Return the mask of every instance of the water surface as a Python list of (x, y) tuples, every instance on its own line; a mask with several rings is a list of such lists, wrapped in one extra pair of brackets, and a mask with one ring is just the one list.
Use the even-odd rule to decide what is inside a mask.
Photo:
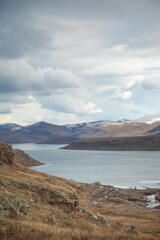
[(46, 163), (46, 165), (38, 166), (32, 168), (41, 172), (55, 175), (61, 177), (75, 180), (81, 182), (87, 182), (91, 183), (98, 181), (104, 184), (109, 185), (113, 185), (117, 187), (132, 187), (143, 188), (147, 187), (156, 188), (160, 188), (160, 151), (108, 151), (86, 150), (68, 150), (58, 149), (65, 145), (29, 144), (13, 144), (13, 148), (21, 149), (37, 160)]

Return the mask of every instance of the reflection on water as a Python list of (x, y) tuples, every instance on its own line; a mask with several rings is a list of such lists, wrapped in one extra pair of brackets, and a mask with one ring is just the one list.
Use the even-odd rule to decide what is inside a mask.
[(117, 187), (132, 187), (143, 188), (147, 187), (156, 188), (160, 188), (160, 151), (111, 151), (71, 150), (67, 150), (59, 149), (64, 145), (30, 144), (14, 144), (13, 147), (23, 150), (27, 153), (32, 157), (42, 162), (46, 163), (46, 165), (39, 166), (33, 167), (33, 169), (50, 174), (51, 174), (69, 179), (73, 179), (80, 182), (89, 182), (89, 183), (97, 181), (107, 185), (113, 185)]

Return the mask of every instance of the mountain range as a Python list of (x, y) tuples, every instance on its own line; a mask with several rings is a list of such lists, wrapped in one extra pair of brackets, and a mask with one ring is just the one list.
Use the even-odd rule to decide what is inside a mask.
[(63, 144), (70, 143), (76, 140), (83, 139), (99, 138), (110, 137), (129, 137), (136, 136), (155, 135), (160, 134), (160, 115), (149, 115), (142, 118), (135, 120), (126, 120), (128, 119), (117, 120), (109, 121), (111, 120), (106, 120), (91, 122), (79, 123), (75, 124), (57, 125), (51, 123), (43, 122), (38, 122), (34, 124), (23, 126), (14, 123), (10, 123), (0, 124), (0, 141), (8, 143), (43, 143)]

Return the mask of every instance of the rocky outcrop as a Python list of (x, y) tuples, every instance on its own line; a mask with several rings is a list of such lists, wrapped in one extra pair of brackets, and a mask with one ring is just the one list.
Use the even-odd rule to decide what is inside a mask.
[(94, 214), (92, 213), (87, 209), (83, 207), (79, 207), (79, 212), (84, 213), (86, 213), (90, 218), (92, 220), (95, 222), (98, 222), (107, 226), (110, 227), (110, 223), (107, 221), (109, 220), (104, 217), (100, 216), (101, 215), (97, 212)]
[(124, 232), (129, 233), (138, 234), (138, 232), (134, 226), (126, 226), (122, 228), (121, 231)]
[(24, 216), (24, 215), (28, 215), (29, 211), (29, 206), (27, 202), (19, 196), (8, 197), (1, 195), (0, 196), (0, 216), (3, 217), (11, 217), (19, 215)]
[(52, 190), (48, 188), (42, 187), (40, 183), (40, 185), (35, 185), (29, 184), (22, 182), (13, 181), (12, 183), (11, 181), (11, 185), (22, 190), (22, 189), (27, 190), (28, 190), (37, 194), (37, 195), (40, 199), (42, 203), (47, 203), (51, 205), (56, 205), (60, 207), (61, 208), (67, 208), (68, 211), (73, 211), (77, 208), (77, 204), (75, 207), (75, 201), (78, 200), (75, 194), (71, 196), (69, 195), (65, 195), (61, 192), (57, 190), (53, 189)]
[(27, 154), (24, 151), (16, 149), (13, 149), (12, 146), (2, 142), (0, 142), (0, 164), (6, 163), (5, 164), (9, 165), (13, 163), (13, 161), (27, 167), (42, 165), (44, 165), (44, 163), (42, 163), (32, 158)]
[(2, 163), (8, 164), (8, 165), (13, 163), (14, 157), (14, 153), (11, 145), (10, 145), (0, 142), (0, 164), (4, 164)]
[(155, 199), (159, 201), (160, 203), (160, 192), (157, 192), (155, 196)]

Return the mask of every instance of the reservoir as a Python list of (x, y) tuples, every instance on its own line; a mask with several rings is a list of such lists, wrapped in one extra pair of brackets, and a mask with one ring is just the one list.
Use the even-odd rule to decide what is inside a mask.
[(13, 148), (23, 150), (33, 158), (37, 160), (46, 164), (41, 166), (32, 167), (32, 169), (49, 174), (81, 182), (93, 183), (98, 181), (106, 185), (112, 185), (116, 187), (125, 188), (160, 188), (160, 151), (108, 151), (86, 150), (67, 150), (59, 149), (65, 145), (40, 144), (36, 144), (28, 143), (26, 144), (12, 144)]

